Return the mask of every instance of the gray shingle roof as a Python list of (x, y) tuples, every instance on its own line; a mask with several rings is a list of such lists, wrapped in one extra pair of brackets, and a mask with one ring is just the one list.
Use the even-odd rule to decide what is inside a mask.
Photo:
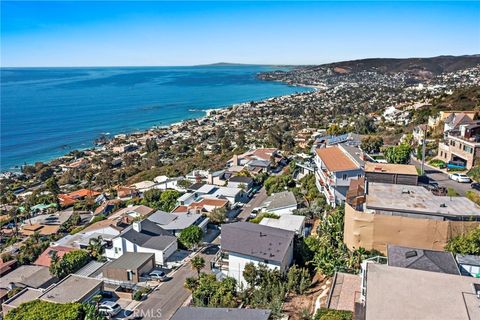
[(33, 288), (41, 288), (46, 287), (53, 282), (56, 278), (50, 274), (49, 268), (44, 266), (24, 265), (12, 271), (4, 276), (0, 277), (0, 288), (8, 288), (10, 283), (13, 283), (21, 286), (21, 285)]
[(195, 307), (182, 307), (177, 310), (177, 312), (173, 315), (172, 320), (267, 320), (272, 312), (266, 309), (248, 309), (226, 308), (217, 308)]
[(271, 261), (282, 262), (286, 255), (289, 247), (293, 240), (295, 234), (294, 232), (247, 222), (238, 222), (236, 223), (226, 224), (222, 225), (221, 236), (221, 247), (223, 251), (233, 252)]
[(253, 179), (249, 177), (243, 176), (235, 176), (229, 179), (230, 182), (236, 182), (248, 184), (254, 181), (253, 180)]
[(159, 211), (157, 211), (148, 218), (148, 220), (152, 221), (160, 226), (166, 230), (182, 230), (194, 224), (198, 220), (202, 218), (202, 215), (194, 213), (187, 213), (175, 214)]
[(388, 265), (392, 266), (420, 270), (459, 275), (460, 273), (456, 262), (451, 252), (437, 251), (404, 247), (392, 245), (388, 245), (387, 251), (388, 259)]
[(283, 192), (275, 193), (268, 197), (265, 201), (268, 204), (266, 208), (267, 211), (272, 210), (283, 208), (291, 206), (297, 205), (297, 202), (293, 193), (289, 191), (285, 191)]
[(163, 229), (153, 222), (149, 220), (144, 220), (140, 222), (142, 227), (141, 232), (135, 231), (132, 226), (128, 227), (121, 236), (127, 240), (140, 246), (143, 247), (160, 250), (164, 250), (166, 248), (171, 244), (176, 241), (176, 237), (171, 235), (169, 231)]

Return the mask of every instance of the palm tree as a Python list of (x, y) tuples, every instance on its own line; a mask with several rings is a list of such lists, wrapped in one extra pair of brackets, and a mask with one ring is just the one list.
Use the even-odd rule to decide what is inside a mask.
[(102, 236), (98, 236), (97, 238), (91, 238), (88, 245), (87, 250), (90, 254), (95, 260), (99, 260), (101, 258), (104, 251), (102, 240), (103, 240)]
[(192, 269), (195, 269), (197, 272), (198, 277), (200, 277), (200, 272), (205, 266), (205, 261), (203, 257), (197, 256), (193, 258), (192, 257), (191, 263), (192, 265)]

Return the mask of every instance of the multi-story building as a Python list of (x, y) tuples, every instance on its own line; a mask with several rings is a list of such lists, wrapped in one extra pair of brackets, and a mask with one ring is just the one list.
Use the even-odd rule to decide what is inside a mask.
[(470, 169), (477, 164), (477, 160), (480, 155), (480, 123), (474, 123), (476, 124), (461, 125), (458, 130), (449, 130), (444, 141), (439, 143), (438, 158), (447, 162), (457, 162), (464, 165), (466, 169)]
[(475, 203), (464, 197), (437, 196), (421, 186), (386, 183), (368, 182), (363, 189), (352, 182), (353, 193), (349, 193), (348, 201), (345, 205), (344, 241), (348, 248), (353, 250), (361, 247), (370, 250), (374, 249), (383, 253), (387, 253), (387, 245), (394, 245), (435, 250), (442, 250), (451, 238), (464, 233), (480, 225), (480, 208)]
[(343, 203), (345, 199), (351, 180), (360, 178), (364, 175), (362, 153), (360, 149), (344, 144), (340, 144), (336, 146), (316, 149), (315, 160), (316, 168), (315, 173), (317, 189), (324, 194), (328, 204), (332, 206)]

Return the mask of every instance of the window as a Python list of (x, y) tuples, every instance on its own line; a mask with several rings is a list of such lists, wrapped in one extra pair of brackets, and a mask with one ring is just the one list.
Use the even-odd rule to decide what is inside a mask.
[(342, 178), (343, 180), (347, 180), (347, 174), (343, 174)]

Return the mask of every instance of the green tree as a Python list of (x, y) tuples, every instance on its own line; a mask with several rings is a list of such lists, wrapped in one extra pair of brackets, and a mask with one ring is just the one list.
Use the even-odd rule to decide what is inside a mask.
[(451, 238), (448, 242), (445, 248), (446, 250), (456, 254), (480, 255), (480, 226), (464, 234)]
[(384, 155), (386, 159), (389, 163), (402, 164), (406, 164), (408, 163), (410, 159), (410, 155), (412, 151), (412, 147), (410, 145), (404, 144), (399, 144), (401, 145), (386, 147), (384, 150)]
[(192, 225), (181, 231), (179, 238), (179, 241), (186, 247), (190, 249), (191, 249), (195, 247), (201, 242), (203, 235), (203, 231), (200, 227), (193, 225)]
[(180, 197), (181, 193), (175, 190), (167, 190), (163, 192), (162, 193), (160, 197), (161, 205), (161, 209), (168, 212), (172, 211), (175, 208), (177, 199)]
[(213, 307), (220, 308), (218, 307), (235, 308), (238, 304), (236, 295), (237, 291), (235, 278), (227, 277), (220, 281), (217, 280), (215, 275), (202, 273), (196, 282), (193, 278), (187, 278), (184, 286), (192, 291), (192, 305), (199, 307)]
[(256, 268), (254, 264), (252, 263), (247, 263), (244, 268), (243, 274), (242, 272), (243, 277), (249, 286), (250, 288), (254, 288), (257, 282), (257, 276), (258, 276)]
[(60, 188), (58, 184), (57, 180), (55, 176), (52, 176), (45, 181), (46, 188), (56, 197), (60, 192)]
[(84, 250), (75, 250), (65, 254), (62, 258), (51, 262), (50, 269), (51, 273), (61, 279), (65, 277), (69, 274), (75, 272), (88, 263), (91, 259), (91, 258), (88, 252)]
[(360, 146), (362, 150), (368, 153), (379, 152), (384, 143), (383, 138), (380, 136), (371, 136), (371, 135), (362, 139), (361, 144)]
[(103, 260), (104, 247), (103, 243), (103, 239), (101, 235), (99, 235), (99, 236), (95, 238), (91, 238), (87, 247), (88, 252), (92, 258), (98, 261)]
[(193, 258), (192, 258), (191, 262), (192, 268), (196, 270), (197, 272), (198, 277), (200, 277), (200, 272), (205, 266), (205, 262), (204, 258), (197, 255)]
[(287, 274), (287, 287), (288, 291), (293, 292), (299, 294), (303, 294), (308, 287), (310, 287), (311, 283), (310, 275), (308, 269), (304, 268), (299, 268), (294, 264), (289, 270)]
[(271, 195), (272, 193), (276, 193), (284, 191), (289, 188), (295, 187), (295, 182), (290, 174), (283, 174), (279, 175), (273, 176), (268, 177), (264, 183), (264, 185), (268, 194)]
[(217, 224), (221, 224), (225, 222), (226, 221), (227, 213), (227, 209), (224, 207), (220, 208), (216, 208), (210, 212), (209, 217), (209, 219), (212, 223)]

